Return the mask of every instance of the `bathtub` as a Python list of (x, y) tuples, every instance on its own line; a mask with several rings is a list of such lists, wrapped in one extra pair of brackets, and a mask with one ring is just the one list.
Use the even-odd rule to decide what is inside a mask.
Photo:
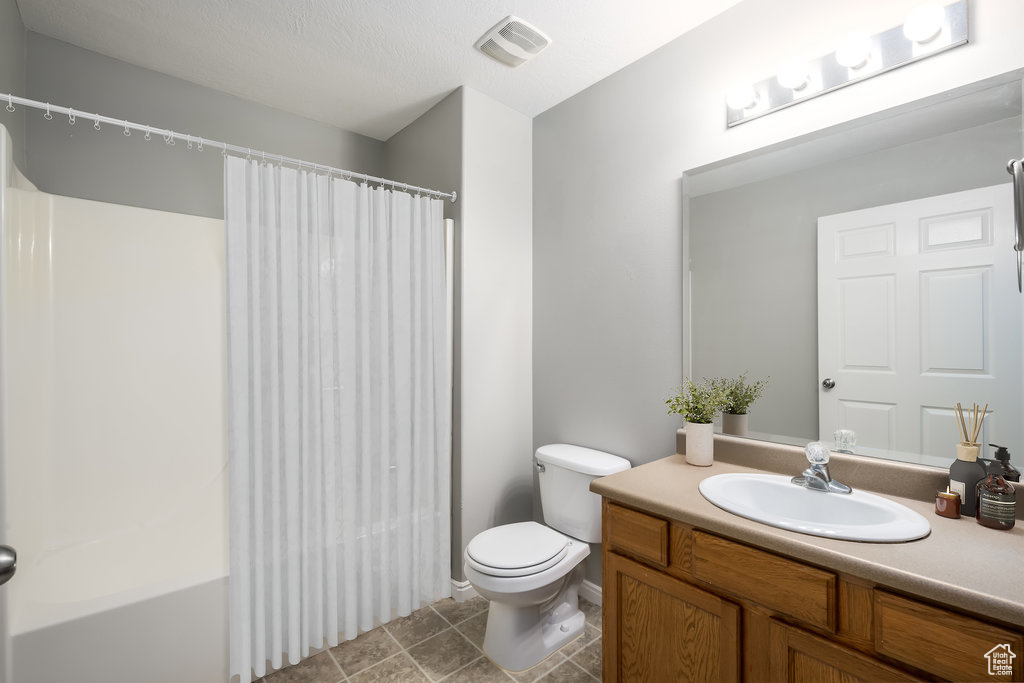
[(10, 164), (7, 131), (0, 130), (0, 207), (3, 218), (0, 371), (4, 400), (0, 462), (4, 469), (2, 541), (18, 549), (17, 575), (4, 587), (8, 681), (15, 683), (220, 683), (228, 680), (228, 560), (225, 402), (223, 221), (51, 195), (35, 190)]
[[(81, 683), (222, 683), (228, 680), (228, 580), (225, 572), (196, 572), (144, 585), (106, 595), (95, 595), (91, 589), (78, 600), (68, 586), (89, 586), (80, 576), (67, 576), (64, 590), (55, 595), (31, 594), (9, 603), (11, 610), (11, 681), (19, 683), (55, 683), (64, 681)], [(19, 560), (19, 574), (32, 571)]]

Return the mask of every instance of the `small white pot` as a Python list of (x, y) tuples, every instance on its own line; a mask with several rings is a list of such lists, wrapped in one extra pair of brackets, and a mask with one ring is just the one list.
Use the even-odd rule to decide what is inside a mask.
[(722, 417), (722, 433), (738, 436), (748, 436), (748, 414), (732, 414), (723, 412)]
[(713, 441), (714, 427), (713, 423), (704, 424), (685, 422), (685, 458), (688, 464), (699, 466), (709, 466), (713, 464)]

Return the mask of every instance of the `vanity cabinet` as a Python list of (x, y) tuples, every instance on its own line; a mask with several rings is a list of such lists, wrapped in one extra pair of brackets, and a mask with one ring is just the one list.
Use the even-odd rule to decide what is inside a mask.
[[(618, 625), (615, 642), (617, 677), (613, 680), (634, 681), (676, 681), (695, 680), (731, 682), (740, 680), (740, 605), (619, 555), (610, 553), (608, 570), (615, 583), (614, 599), (606, 604), (604, 617)], [(664, 637), (665, 624), (673, 624), (675, 631), (685, 637), (670, 639)]]
[[(959, 681), (1022, 681), (1024, 634), (1016, 629), (888, 591), (883, 587), (760, 549), (604, 499), (603, 508), (603, 677), (606, 682), (760, 681), (826, 682), (942, 680)], [(989, 676), (985, 654), (999, 645), (1015, 653), (1012, 675)]]

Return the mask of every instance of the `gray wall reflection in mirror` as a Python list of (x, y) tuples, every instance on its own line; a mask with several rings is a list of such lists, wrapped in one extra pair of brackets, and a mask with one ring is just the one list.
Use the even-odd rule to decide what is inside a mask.
[[(817, 217), (1009, 182), (1005, 163), (1023, 152), (1021, 74), (1008, 74), (997, 79), (818, 134), (688, 172), (685, 181), (689, 209), (684, 228), (689, 243), (690, 291), (689, 342), (685, 364), (691, 377), (734, 376), (747, 370), (751, 378), (772, 377), (764, 396), (753, 406), (749, 420), (750, 437), (795, 444), (833, 436), (818, 433), (818, 393), (821, 389), (817, 358)], [(949, 445), (949, 453), (879, 455), (935, 464), (954, 457), (954, 444)], [(1009, 445), (1015, 464), (1024, 463), (1024, 444)], [(1024, 390), (1021, 375), (996, 377)], [(964, 396), (964, 403), (986, 398)], [(866, 454), (878, 455), (874, 449), (861, 449)]]

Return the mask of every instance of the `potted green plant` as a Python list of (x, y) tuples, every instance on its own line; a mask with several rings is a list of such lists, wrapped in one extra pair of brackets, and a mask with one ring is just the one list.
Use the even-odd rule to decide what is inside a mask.
[(720, 380), (725, 394), (725, 398), (722, 410), (722, 433), (740, 436), (748, 436), (748, 420), (750, 407), (763, 393), (770, 377), (753, 382), (747, 382), (747, 372), (743, 372), (738, 378), (724, 378)]
[(723, 407), (725, 399), (725, 388), (721, 382), (707, 379), (703, 379), (698, 383), (686, 377), (682, 386), (666, 400), (669, 414), (680, 414), (685, 422), (686, 445), (685, 460), (690, 464), (701, 466), (710, 466), (713, 461), (713, 419)]

